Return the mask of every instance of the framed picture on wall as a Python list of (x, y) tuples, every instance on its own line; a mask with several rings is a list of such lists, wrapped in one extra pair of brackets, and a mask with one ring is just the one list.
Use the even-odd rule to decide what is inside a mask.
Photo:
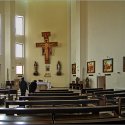
[(111, 59), (103, 59), (103, 72), (106, 73), (113, 72), (113, 58), (109, 58)]
[(72, 64), (72, 74), (76, 74), (76, 64)]
[(125, 72), (125, 57), (123, 57), (123, 72)]
[(95, 73), (95, 61), (90, 61), (88, 62), (87, 63), (87, 73)]

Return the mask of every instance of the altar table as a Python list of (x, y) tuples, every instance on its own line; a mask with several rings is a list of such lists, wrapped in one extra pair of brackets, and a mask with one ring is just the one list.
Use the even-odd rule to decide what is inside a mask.
[(51, 83), (49, 82), (41, 82), (37, 81), (37, 89), (41, 90), (39, 89), (43, 86), (47, 86), (47, 89), (50, 89), (51, 87)]

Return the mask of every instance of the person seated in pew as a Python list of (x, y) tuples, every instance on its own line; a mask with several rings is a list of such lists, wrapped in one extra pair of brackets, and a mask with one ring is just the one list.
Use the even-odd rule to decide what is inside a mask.
[(31, 82), (29, 86), (29, 93), (34, 93), (36, 91), (37, 85), (37, 81), (35, 80)]

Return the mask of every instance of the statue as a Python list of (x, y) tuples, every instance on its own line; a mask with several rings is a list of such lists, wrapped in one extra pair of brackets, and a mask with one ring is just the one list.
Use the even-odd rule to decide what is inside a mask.
[(78, 77), (76, 77), (76, 83), (77, 85), (80, 81), (80, 78)]
[(61, 75), (62, 74), (61, 71), (61, 64), (59, 60), (57, 63), (57, 75)]
[(85, 81), (86, 83), (86, 88), (89, 88), (89, 78), (87, 76)]
[(35, 70), (33, 74), (34, 76), (38, 76), (39, 75), (38, 70), (38, 62), (35, 61), (34, 64), (34, 70)]

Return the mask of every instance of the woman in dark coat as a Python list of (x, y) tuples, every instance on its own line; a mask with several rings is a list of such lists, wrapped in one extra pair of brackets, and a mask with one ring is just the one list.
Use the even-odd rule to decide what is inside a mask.
[(34, 81), (30, 83), (29, 88), (29, 93), (34, 93), (36, 91), (37, 85), (37, 81), (35, 79)]

